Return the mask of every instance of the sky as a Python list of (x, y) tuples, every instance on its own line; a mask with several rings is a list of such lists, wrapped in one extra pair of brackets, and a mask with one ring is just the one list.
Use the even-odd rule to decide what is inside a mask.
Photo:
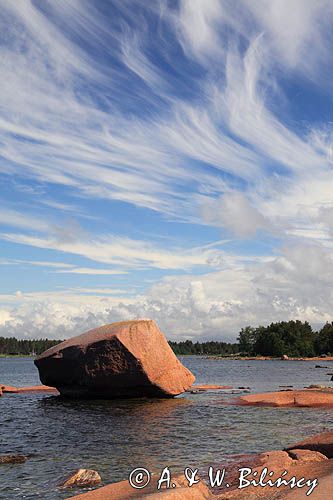
[(103, 324), (126, 319), (153, 318), (171, 340), (235, 340), (241, 327), (292, 319), (307, 320), (316, 328), (333, 319), (333, 55), (332, 44), (333, 2), (329, 0), (237, 0), (20, 0), (0, 0), (0, 336), (64, 339)]

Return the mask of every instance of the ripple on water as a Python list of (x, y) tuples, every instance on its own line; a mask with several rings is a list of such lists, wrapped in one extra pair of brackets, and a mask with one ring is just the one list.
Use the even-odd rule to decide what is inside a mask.
[[(189, 466), (202, 467), (211, 463), (224, 462), (225, 458), (233, 454), (251, 453), (272, 449), (278, 449), (301, 438), (331, 428), (333, 420), (333, 411), (328, 409), (296, 409), (225, 406), (221, 404), (221, 393), (205, 393), (185, 396), (169, 400), (71, 401), (43, 394), (7, 395), (0, 399), (1, 453), (22, 453), (30, 456), (25, 464), (7, 466), (0, 482), (0, 498), (13, 499), (57, 499), (66, 498), (68, 493), (57, 490), (56, 485), (59, 479), (78, 467), (98, 469), (105, 484), (126, 478), (131, 469), (140, 466), (157, 471), (167, 465), (176, 470)], [(310, 383), (328, 383), (327, 370), (314, 369), (314, 362), (281, 362), (265, 361), (246, 363), (239, 361), (216, 361), (199, 358), (187, 357), (182, 360), (196, 375), (198, 383), (230, 384), (236, 387), (249, 385), (256, 390), (273, 390), (284, 384), (302, 387)], [(33, 385), (38, 383), (38, 376), (31, 359), (0, 359), (0, 379), (2, 383), (18, 385)]]

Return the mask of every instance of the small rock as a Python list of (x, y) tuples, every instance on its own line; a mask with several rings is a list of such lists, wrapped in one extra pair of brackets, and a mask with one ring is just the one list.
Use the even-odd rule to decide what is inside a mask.
[(315, 365), (315, 368), (328, 368), (328, 366), (319, 365)]
[(4, 385), (2, 385), (1, 388), (2, 392), (5, 393), (17, 393), (18, 391), (19, 390), (15, 387)]
[(326, 387), (325, 385), (317, 384), (312, 384), (304, 388), (311, 389), (325, 389)]
[(0, 464), (8, 464), (25, 463), (27, 459), (28, 458), (23, 455), (5, 454), (4, 455), (0, 455)]
[(281, 358), (281, 360), (289, 360), (289, 359), (288, 355), (283, 355)]
[(62, 488), (83, 487), (94, 486), (101, 483), (101, 477), (97, 471), (88, 469), (78, 469), (65, 478), (59, 485)]
[(210, 385), (205, 384), (203, 385), (193, 385), (188, 389), (185, 391), (193, 393), (193, 391), (199, 392), (203, 392), (213, 390), (226, 390), (233, 389), (233, 387), (231, 386), (214, 385), (210, 384)]
[(237, 388), (239, 389), (246, 390), (250, 390), (250, 387), (245, 387), (241, 386)]

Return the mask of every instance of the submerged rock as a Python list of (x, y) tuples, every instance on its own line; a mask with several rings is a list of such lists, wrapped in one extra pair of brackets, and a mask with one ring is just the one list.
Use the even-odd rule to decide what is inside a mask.
[(181, 364), (170, 347), (165, 337), (153, 320), (139, 320), (116, 323), (97, 328), (63, 342), (49, 349), (39, 356), (35, 361), (43, 384), (57, 388), (62, 395), (70, 397), (97, 398), (164, 397), (173, 397), (186, 391), (193, 383), (195, 378), (191, 372)]
[(25, 463), (27, 459), (28, 458), (23, 455), (6, 454), (0, 455), (0, 464), (10, 464)]
[(65, 478), (59, 485), (60, 488), (64, 488), (81, 487), (95, 486), (101, 483), (101, 477), (97, 471), (88, 469), (78, 469)]
[(304, 387), (307, 389), (325, 389), (328, 388), (324, 385), (320, 384), (309, 384), (311, 385)]

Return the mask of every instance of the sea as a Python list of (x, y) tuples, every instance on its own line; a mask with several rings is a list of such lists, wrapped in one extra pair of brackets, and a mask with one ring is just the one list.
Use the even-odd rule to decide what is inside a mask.
[[(0, 398), (0, 453), (21, 454), (29, 457), (24, 464), (0, 465), (0, 500), (23, 499), (63, 499), (88, 490), (76, 489), (64, 491), (58, 488), (59, 482), (78, 467), (98, 470), (105, 484), (127, 479), (133, 469), (140, 467), (156, 473), (167, 467), (174, 473), (180, 472), (186, 467), (204, 469), (210, 465), (228, 466), (238, 454), (250, 454), (284, 447), (310, 435), (333, 428), (333, 409), (245, 407), (229, 404), (237, 392), (244, 393), (244, 387), (253, 392), (265, 392), (279, 389), (283, 386), (302, 388), (311, 384), (332, 385), (330, 372), (333, 372), (333, 361), (228, 360), (194, 356), (184, 356), (179, 359), (196, 375), (196, 383), (230, 385), (234, 391), (211, 391), (203, 393), (187, 393), (173, 399), (159, 400), (70, 400), (48, 394), (6, 394)], [(32, 358), (0, 358), (0, 384), (24, 387), (41, 383)]]

